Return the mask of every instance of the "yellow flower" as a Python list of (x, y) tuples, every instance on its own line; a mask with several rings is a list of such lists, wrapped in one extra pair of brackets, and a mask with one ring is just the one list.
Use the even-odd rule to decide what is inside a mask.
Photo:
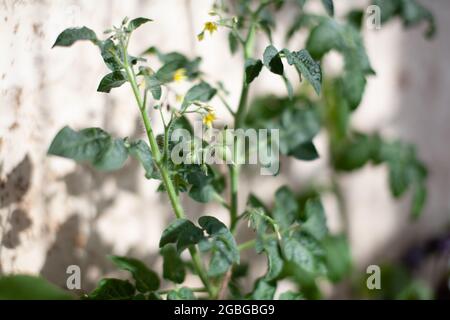
[(202, 41), (204, 38), (204, 31), (203, 31), (197, 35), (197, 37), (198, 41)]
[(182, 68), (179, 69), (175, 71), (177, 72), (174, 73), (173, 80), (176, 82), (181, 82), (183, 81), (187, 78), (186, 73), (186, 69)]
[(209, 127), (211, 127), (214, 120), (216, 120), (216, 117), (213, 111), (209, 111), (203, 118), (203, 124), (204, 124)]
[(217, 24), (213, 22), (206, 22), (204, 26), (204, 30), (207, 31), (211, 32), (209, 33), (211, 34), (216, 31), (217, 31)]

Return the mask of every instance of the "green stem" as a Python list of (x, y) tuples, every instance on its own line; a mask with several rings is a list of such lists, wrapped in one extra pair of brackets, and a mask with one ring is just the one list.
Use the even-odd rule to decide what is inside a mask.
[[(236, 141), (233, 142), (234, 150), (233, 154), (234, 158), (233, 161), (234, 163), (229, 166), (230, 170), (229, 172), (230, 176), (230, 221), (231, 219), (230, 226), (231, 232), (235, 233), (238, 220), (238, 196), (239, 174), (239, 164), (236, 160), (237, 156), (237, 151)], [(241, 93), (238, 108), (235, 114), (234, 125), (235, 129), (241, 128), (244, 124), (245, 114), (249, 90), (249, 86), (246, 82), (245, 69), (244, 72)], [(244, 60), (251, 58), (253, 54), (256, 29), (255, 23), (252, 23), (248, 32), (244, 45)]]
[(236, 230), (236, 228), (238, 220), (238, 195), (239, 173), (239, 168), (237, 164), (231, 164), (230, 167), (229, 171), (230, 175), (230, 185), (231, 183), (230, 192), (231, 192), (230, 197), (231, 197), (230, 202), (230, 229), (233, 234)]
[[(124, 60), (125, 70), (133, 91), (137, 103), (140, 110), (150, 145), (150, 146), (155, 163), (161, 175), (163, 183), (170, 200), (172, 207), (177, 218), (184, 218), (185, 215), (174, 186), (167, 169), (162, 162), (161, 155), (151, 124), (146, 108), (142, 100), (137, 83), (135, 73), (132, 67), (129, 65), (125, 46), (123, 46), (124, 54)], [(207, 289), (210, 296), (214, 297), (214, 291), (207, 276), (196, 248), (195, 246), (191, 246), (189, 250), (191, 254), (194, 267), (204, 285)]]
[(239, 245), (238, 244), (238, 249), (239, 251), (243, 251), (254, 247), (256, 244), (256, 239), (251, 239), (253, 240), (250, 240)]

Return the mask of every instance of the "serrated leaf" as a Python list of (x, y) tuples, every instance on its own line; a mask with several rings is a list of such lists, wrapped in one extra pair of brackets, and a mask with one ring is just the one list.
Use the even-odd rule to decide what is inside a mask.
[(223, 274), (235, 263), (239, 263), (240, 255), (234, 237), (225, 225), (216, 218), (209, 216), (204, 216), (199, 219), (199, 224), (207, 233), (210, 237), (209, 246), (204, 245), (200, 248), (204, 250), (207, 249), (212, 251), (212, 255), (208, 271), (208, 276), (215, 277)]
[(89, 300), (128, 300), (132, 299), (135, 293), (135, 289), (133, 285), (129, 281), (109, 278), (103, 278), (98, 284), (96, 289), (89, 294), (86, 299)]
[(137, 259), (117, 256), (111, 256), (110, 258), (118, 268), (128, 271), (131, 273), (136, 283), (136, 288), (139, 292), (144, 293), (154, 291), (159, 288), (160, 282), (158, 276), (155, 272), (151, 270), (142, 262)]
[(167, 296), (167, 300), (196, 300), (196, 298), (192, 290), (186, 287), (181, 287), (181, 288), (174, 290), (170, 291)]
[(183, 261), (180, 257), (176, 249), (173, 245), (166, 245), (161, 249), (161, 253), (163, 257), (163, 278), (179, 284), (183, 283), (186, 275), (185, 266)]
[(116, 170), (122, 167), (127, 158), (127, 153), (123, 141), (119, 139), (114, 139), (106, 132), (99, 128), (90, 128), (79, 131), (75, 131), (68, 127), (63, 127), (58, 133), (53, 140), (48, 150), (48, 154), (72, 159), (78, 162), (89, 162), (97, 168), (104, 171)]
[(103, 77), (97, 89), (98, 92), (110, 93), (111, 89), (119, 87), (123, 85), (127, 80), (127, 78), (125, 72), (121, 71), (115, 71), (113, 72), (108, 74)]
[(295, 52), (290, 52), (284, 48), (283, 52), (285, 53), (287, 60), (290, 65), (294, 65), (301, 79), (302, 75), (310, 82), (317, 94), (320, 95), (321, 89), (322, 77), (322, 73), (321, 69), (320, 64), (315, 61), (311, 56), (307, 50), (303, 49), (299, 51)]
[(247, 59), (245, 63), (245, 81), (247, 85), (251, 83), (259, 74), (261, 71), (263, 64), (261, 60), (249, 59)]
[(167, 244), (172, 243), (176, 244), (178, 253), (182, 251), (189, 246), (194, 245), (200, 242), (204, 237), (203, 230), (194, 225), (190, 220), (184, 219), (176, 219), (164, 230), (160, 240), (159, 247), (161, 248)]
[(153, 160), (150, 148), (146, 142), (142, 140), (138, 140), (137, 142), (131, 142), (127, 148), (129, 154), (140, 162), (144, 169), (146, 178), (149, 179), (151, 178), (154, 170)]
[(267, 46), (263, 54), (263, 62), (266, 67), (273, 73), (280, 75), (284, 75), (284, 69), (283, 64), (278, 51), (273, 45), (268, 45), (270, 46)]
[(28, 275), (11, 275), (0, 277), (0, 300), (68, 300), (73, 298), (70, 294), (57, 287), (41, 277), (37, 277)]
[(154, 20), (142, 17), (138, 17), (130, 21), (128, 25), (128, 31), (131, 32), (133, 31), (139, 27), (143, 24), (153, 21)]
[(284, 186), (279, 188), (276, 192), (275, 197), (275, 203), (272, 214), (281, 229), (285, 229), (289, 227), (296, 219), (298, 215), (298, 204), (296, 198), (294, 194), (287, 186)]
[(86, 27), (82, 27), (80, 28), (70, 28), (66, 29), (61, 33), (58, 36), (52, 48), (56, 46), (60, 46), (67, 47), (73, 45), (77, 41), (86, 40), (90, 41), (95, 44), (97, 44), (98, 40), (96, 35), (94, 31)]

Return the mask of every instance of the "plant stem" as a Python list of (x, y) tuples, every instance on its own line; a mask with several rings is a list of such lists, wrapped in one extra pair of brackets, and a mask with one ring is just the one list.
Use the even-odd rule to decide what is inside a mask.
[(251, 239), (253, 240), (250, 240), (239, 245), (238, 246), (238, 250), (241, 251), (249, 249), (255, 246), (256, 244), (256, 239)]
[[(230, 192), (230, 228), (232, 233), (235, 233), (238, 220), (238, 196), (239, 174), (239, 164), (237, 161), (237, 142), (233, 140), (233, 146), (234, 150), (233, 155), (234, 156), (233, 163), (229, 166), (230, 170), (230, 185), (231, 183)], [(237, 129), (242, 127), (244, 122), (248, 95), (249, 90), (249, 86), (246, 82), (245, 69), (244, 72), (241, 93), (238, 108), (235, 114), (234, 128)], [(256, 26), (254, 22), (250, 26), (245, 42), (243, 44), (244, 56), (244, 60), (250, 59), (253, 54)]]
[(229, 169), (230, 177), (231, 190), (229, 191), (231, 192), (230, 197), (231, 197), (230, 202), (230, 229), (233, 234), (235, 232), (238, 220), (238, 195), (239, 173), (239, 168), (237, 164), (231, 164)]
[[(146, 108), (142, 100), (137, 83), (135, 73), (132, 67), (129, 65), (125, 46), (123, 45), (125, 70), (133, 91), (137, 103), (140, 110), (150, 145), (150, 146), (155, 163), (161, 175), (162, 180), (171, 203), (172, 207), (177, 218), (184, 218), (185, 214), (180, 202), (175, 188), (168, 171), (162, 162), (162, 158), (150, 121)], [(194, 267), (197, 273), (204, 285), (207, 289), (210, 296), (214, 296), (214, 291), (210, 283), (201, 261), (199, 255), (195, 246), (191, 246), (189, 249), (192, 259)]]

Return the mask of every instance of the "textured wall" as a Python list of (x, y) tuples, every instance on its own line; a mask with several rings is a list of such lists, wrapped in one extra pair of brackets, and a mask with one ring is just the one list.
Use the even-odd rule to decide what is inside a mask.
[[(85, 25), (100, 31), (120, 22), (123, 16), (145, 16), (155, 19), (153, 23), (137, 31), (133, 38), (132, 49), (138, 52), (150, 45), (156, 45), (163, 50), (179, 50), (190, 56), (199, 55), (204, 57), (203, 68), (213, 80), (223, 79), (231, 93), (231, 101), (236, 105), (241, 75), (239, 57), (231, 57), (227, 50), (226, 34), (220, 32), (200, 43), (195, 42), (195, 34), (206, 20), (210, 2), (201, 0), (119, 1), (76, 1), (2, 0), (0, 4), (0, 234), (0, 273), (21, 272), (39, 273), (58, 284), (65, 285), (65, 268), (71, 264), (81, 265), (85, 290), (113, 268), (105, 258), (109, 253), (139, 256), (158, 269), (161, 263), (155, 255), (161, 229), (172, 218), (166, 197), (155, 192), (158, 183), (144, 179), (142, 169), (134, 162), (129, 162), (123, 170), (110, 174), (101, 174), (67, 160), (47, 157), (46, 150), (55, 133), (64, 125), (80, 128), (98, 125), (119, 136), (143, 136), (143, 131), (129, 88), (125, 86), (108, 95), (95, 92), (98, 82), (107, 71), (94, 47), (86, 43), (78, 44), (70, 49), (50, 49), (58, 33), (66, 27)], [(450, 134), (450, 108), (450, 65), (446, 62), (450, 47), (448, 11), (450, 4), (447, 0), (426, 1), (436, 15), (440, 32), (433, 42), (423, 40), (420, 29), (404, 32), (399, 23), (393, 23), (379, 31), (367, 31), (366, 38), (368, 52), (378, 76), (370, 80), (363, 106), (355, 113), (354, 124), (364, 130), (380, 130), (389, 137), (401, 137), (418, 144), (419, 153), (431, 169), (429, 183), (429, 202), (425, 213), (418, 223), (410, 225), (408, 221), (408, 201), (395, 202), (387, 191), (387, 173), (383, 167), (368, 167), (357, 173), (340, 177), (348, 205), (352, 247), (359, 266), (363, 266), (381, 255), (393, 256), (405, 245), (440, 231), (448, 225), (450, 178), (449, 152), (446, 139)], [(312, 163), (290, 162), (283, 167), (283, 174), (277, 178), (260, 177), (248, 172), (243, 178), (242, 201), (250, 188), (269, 203), (275, 189), (288, 181), (295, 188), (300, 188), (313, 176), (327, 177), (326, 165), (325, 138), (319, 135), (318, 140), (323, 159)], [(284, 91), (283, 84), (266, 73), (256, 84), (251, 94)], [(213, 205), (202, 206), (184, 198), (189, 217), (211, 212), (226, 220), (225, 212)], [(326, 198), (326, 204), (332, 229), (339, 229), (335, 200)], [(221, 121), (227, 121), (226, 111), (218, 111)], [(282, 26), (275, 37), (276, 42), (282, 39)], [(338, 13), (346, 5), (338, 0)]]

